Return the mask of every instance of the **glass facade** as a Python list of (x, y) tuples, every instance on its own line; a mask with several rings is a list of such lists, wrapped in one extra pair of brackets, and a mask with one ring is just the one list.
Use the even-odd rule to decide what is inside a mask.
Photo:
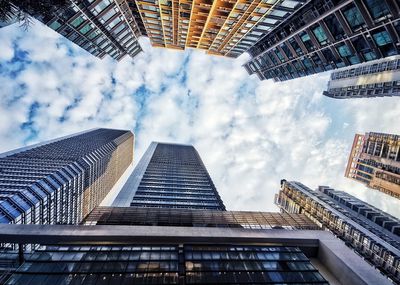
[(152, 246), (146, 245), (120, 246), (76, 246), (54, 247), (49, 246), (40, 248), (33, 253), (25, 255), (25, 262), (8, 280), (5, 284), (10, 285), (50, 284), (54, 285), (61, 284), (310, 284), (329, 284), (312, 264), (306, 256), (298, 247), (270, 246), (197, 245), (183, 244), (177, 245)]
[(127, 131), (107, 129), (96, 129), (67, 137), (3, 154), (0, 159), (0, 223), (31, 224), (78, 224), (94, 207), (99, 205), (102, 200), (108, 193), (122, 174), (131, 163), (133, 158), (133, 136), (131, 132)]
[[(136, 168), (128, 181), (117, 197), (114, 206), (119, 206), (118, 201), (126, 202), (127, 197), (133, 196), (130, 206), (138, 207), (167, 208), (203, 209), (218, 210), (225, 210), (223, 203), (199, 155), (193, 146), (172, 144), (156, 143), (152, 143), (144, 156)], [(126, 192), (130, 194), (125, 196)]]
[(138, 18), (138, 14), (131, 10), (132, 2), (124, 0), (86, 0), (84, 1), (71, 1), (71, 6), (61, 13), (56, 11), (50, 16), (45, 17), (38, 15), (33, 15), (39, 20), (68, 39), (95, 56), (102, 58), (107, 54), (116, 60), (120, 60), (127, 55), (134, 57), (142, 50), (138, 42), (138, 37), (145, 34), (142, 24)]
[[(248, 50), (252, 58), (244, 66), (250, 74), (257, 74), (261, 80), (270, 79), (277, 81), (283, 81), (373, 60), (399, 54), (398, 44), (400, 36), (398, 28), (400, 24), (398, 3), (388, 0), (363, 0), (359, 1), (329, 0), (309, 1), (280, 25), (269, 32), (263, 34), (263, 37)], [(291, 50), (292, 57), (281, 61), (277, 53), (283, 43)]]
[(367, 133), (363, 135), (356, 134), (354, 139), (345, 174), (345, 176), (365, 184), (369, 188), (378, 190), (397, 198), (400, 198), (400, 139), (399, 135), (378, 133)]
[[(361, 64), (356, 67), (342, 69), (332, 73), (327, 90), (322, 93), (326, 96), (336, 99), (362, 98), (371, 97), (394, 96), (400, 96), (400, 59), (396, 56)], [(344, 45), (338, 47), (338, 51), (341, 56), (351, 59), (353, 55), (348, 46)]]
[(283, 179), (281, 190), (276, 197), (275, 201), (282, 211), (289, 213), (302, 213), (306, 215), (321, 227), (330, 231), (346, 242), (346, 244), (357, 252), (389, 278), (396, 284), (400, 281), (400, 237), (397, 231), (400, 221), (386, 213), (377, 209), (366, 203), (361, 201), (346, 193), (332, 189), (326, 186), (320, 186), (318, 191), (314, 191), (298, 182), (289, 182)]

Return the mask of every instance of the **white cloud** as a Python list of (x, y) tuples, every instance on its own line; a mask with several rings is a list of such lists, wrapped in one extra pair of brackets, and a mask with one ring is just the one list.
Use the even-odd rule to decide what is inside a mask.
[[(0, 121), (0, 152), (17, 147), (26, 142), (31, 143), (94, 127), (136, 129), (136, 162), (152, 140), (195, 144), (229, 210), (278, 210), (274, 205), (274, 195), (278, 192), (280, 179), (297, 180), (313, 188), (319, 185), (327, 185), (350, 192), (399, 216), (399, 201), (370, 190), (343, 177), (346, 161), (355, 132), (378, 131), (400, 133), (400, 124), (396, 123), (400, 112), (400, 103), (394, 98), (381, 98), (361, 100), (332, 100), (321, 95), (328, 79), (328, 73), (281, 83), (266, 81), (261, 82), (254, 76), (248, 76), (242, 65), (249, 56), (244, 55), (237, 59), (231, 59), (207, 55), (200, 51), (174, 51), (151, 48), (147, 40), (141, 39), (145, 51), (134, 60), (127, 58), (117, 63), (108, 58), (99, 60), (67, 42), (46, 27), (36, 24), (28, 33), (20, 32), (16, 26), (0, 30), (0, 51), (6, 50), (15, 45), (17, 49), (0, 59), (0, 63), (8, 68), (0, 74)], [(36, 137), (30, 138), (31, 130), (19, 128), (24, 123), (30, 122), (32, 128), (38, 132)], [(26, 51), (26, 58), (7, 63), (20, 51)], [(34, 115), (29, 109), (35, 101), (40, 107)], [(18, 69), (13, 79), (10, 70)]]

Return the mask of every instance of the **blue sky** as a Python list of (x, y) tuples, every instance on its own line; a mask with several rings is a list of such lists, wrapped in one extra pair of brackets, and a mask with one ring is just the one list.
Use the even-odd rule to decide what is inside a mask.
[(15, 25), (0, 29), (0, 152), (94, 127), (104, 127), (130, 129), (136, 134), (135, 162), (139, 159), (151, 141), (162, 141), (193, 144), (198, 150), (228, 209), (276, 211), (273, 201), (281, 179), (297, 180), (313, 188), (319, 185), (329, 185), (357, 196), (400, 217), (400, 202), (376, 191), (371, 191), (359, 184), (343, 177), (344, 171), (354, 134), (372, 131), (400, 134), (400, 101), (395, 98), (382, 98), (347, 100), (334, 100), (321, 96), (330, 75), (326, 73), (281, 83), (269, 81), (259, 81), (257, 77), (248, 75), (241, 65), (248, 59), (246, 53), (236, 60), (207, 55), (201, 51), (190, 50), (183, 52), (151, 47), (146, 39), (141, 40), (144, 52), (134, 59), (126, 58), (119, 63), (107, 58), (100, 60), (83, 51), (40, 23), (35, 23), (27, 32)]

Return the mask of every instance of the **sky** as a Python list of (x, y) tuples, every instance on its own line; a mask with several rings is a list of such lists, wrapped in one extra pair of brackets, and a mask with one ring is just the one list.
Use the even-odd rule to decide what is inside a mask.
[(400, 99), (387, 97), (347, 100), (336, 100), (321, 95), (329, 79), (329, 72), (284, 82), (260, 81), (255, 75), (249, 76), (242, 66), (250, 57), (246, 54), (236, 59), (208, 55), (200, 50), (177, 51), (151, 47), (147, 38), (139, 39), (144, 51), (134, 59), (127, 57), (118, 63), (108, 57), (101, 60), (89, 54), (42, 24), (36, 22), (27, 32), (16, 24), (0, 29), (0, 152), (92, 128), (102, 127), (132, 130), (136, 135), (134, 163), (137, 163), (151, 141), (193, 144), (202, 158), (228, 210), (278, 211), (273, 199), (279, 190), (281, 179), (299, 181), (313, 189), (320, 185), (328, 185), (356, 196), (400, 218), (400, 201), (384, 194), (366, 188), (361, 184), (344, 177), (345, 168), (355, 133), (380, 132), (399, 134)]

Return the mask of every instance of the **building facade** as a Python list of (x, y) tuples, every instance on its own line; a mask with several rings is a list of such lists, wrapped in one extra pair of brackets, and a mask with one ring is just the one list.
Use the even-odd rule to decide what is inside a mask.
[(353, 143), (351, 151), (345, 173), (345, 176), (349, 178), (365, 184), (369, 188), (378, 190), (397, 198), (400, 198), (400, 136), (392, 134), (376, 133), (371, 132), (364, 135), (356, 134)]
[(267, 32), (277, 26), (302, 5), (306, 1), (302, 0), (254, 0), (245, 2), (236, 0), (223, 1), (191, 0), (180, 1), (172, 0), (164, 0), (160, 1), (152, 0), (137, 0), (136, 4), (149, 38), (153, 46), (182, 50), (186, 48), (196, 48), (206, 50), (207, 53), (231, 57), (236, 57), (246, 51), (253, 45)]
[(248, 51), (252, 58), (244, 66), (250, 74), (256, 74), (261, 80), (270, 79), (277, 81), (283, 81), (331, 70), (399, 54), (398, 44), (400, 27), (399, 16), (399, 1), (388, 0), (315, 0), (307, 3), (289, 17), (285, 21), (268, 33), (252, 47)]
[(98, 206), (127, 168), (132, 163), (133, 155), (133, 134), (129, 131), (106, 129), (95, 129), (5, 153), (0, 155), (0, 223), (27, 224), (78, 224), (97, 206)]
[[(115, 201), (114, 207), (96, 207), (80, 225), (0, 225), (0, 244), (17, 244), (16, 247), (0, 248), (0, 282), (9, 285), (52, 284), (208, 284), (302, 284), (345, 285), (390, 284), (389, 280), (379, 273), (330, 233), (323, 230), (305, 214), (226, 211), (198, 154), (192, 146), (160, 143), (152, 143)], [(24, 244), (36, 244), (34, 250), (27, 249)]]
[(116, 60), (120, 60), (127, 55), (133, 58), (142, 50), (138, 42), (138, 37), (144, 32), (141, 28), (141, 24), (131, 10), (128, 1), (124, 0), (86, 0), (84, 1), (71, 1), (70, 7), (61, 12), (55, 11), (47, 15), (33, 14), (34, 17), (79, 46), (95, 56), (102, 58), (107, 55)]
[(316, 192), (298, 182), (289, 182), (284, 179), (281, 183), (281, 189), (275, 200), (276, 204), (280, 207), (283, 212), (295, 214), (296, 213), (301, 213), (306, 215), (323, 228), (330, 231), (338, 237), (346, 242), (346, 244), (362, 256), (396, 284), (400, 283), (400, 237), (397, 228), (400, 224), (399, 220), (348, 194), (340, 191), (336, 191), (326, 186), (320, 186)]
[(125, 206), (163, 208), (202, 209), (216, 210), (225, 210), (223, 203), (210, 176), (207, 171), (199, 155), (193, 146), (152, 142), (118, 195), (113, 203), (115, 207)]
[(400, 96), (400, 57), (391, 57), (353, 66), (355, 67), (344, 68), (332, 73), (327, 90), (323, 92), (323, 95), (333, 98), (338, 99), (363, 98), (389, 96)]

